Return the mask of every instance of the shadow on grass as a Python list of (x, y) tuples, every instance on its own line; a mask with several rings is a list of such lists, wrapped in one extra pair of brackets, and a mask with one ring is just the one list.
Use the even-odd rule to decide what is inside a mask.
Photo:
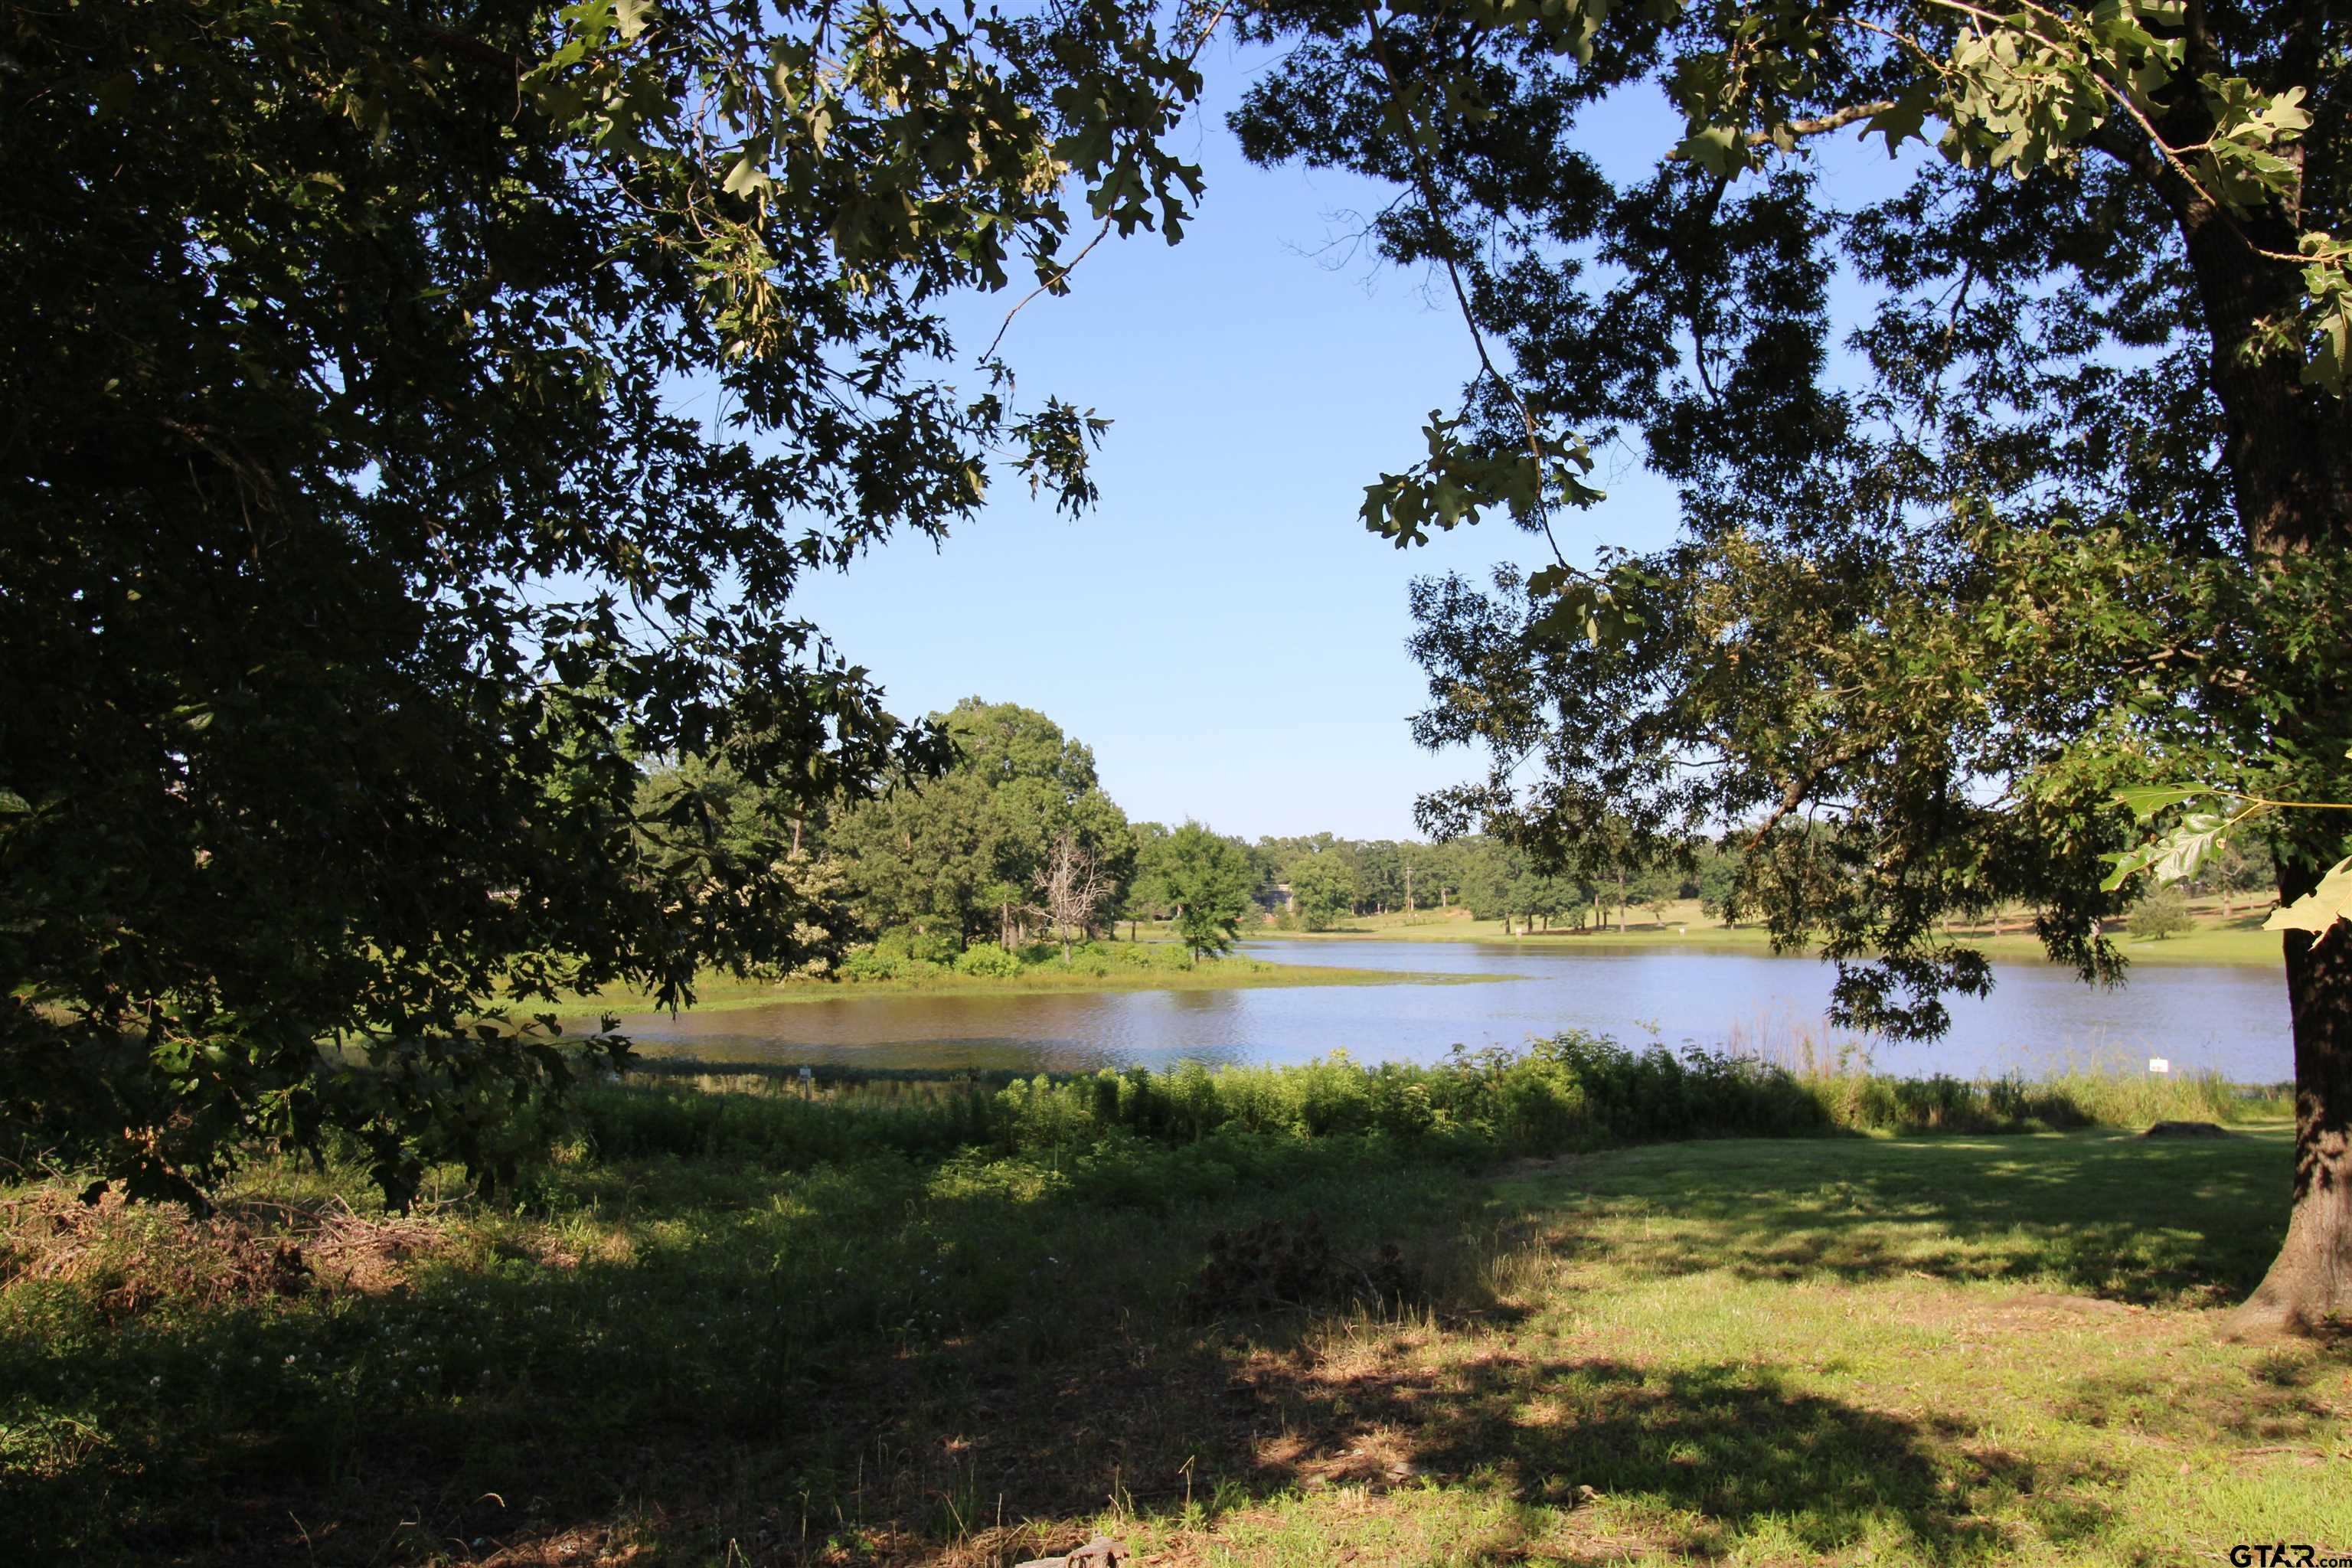
[(1750, 1281), (1830, 1279), (1851, 1284), (1905, 1275), (2043, 1285), (2127, 1303), (2218, 1306), (2240, 1300), (2259, 1280), (2284, 1236), (2291, 1167), (2291, 1134), (2268, 1131), (2209, 1141), (2158, 1141), (2109, 1132), (2021, 1137), (1803, 1141), (1772, 1143), (1767, 1181), (1755, 1169), (1762, 1143), (1722, 1142), (1633, 1149), (1566, 1173), (1549, 1194), (1578, 1204), (1549, 1244), (1570, 1256), (1599, 1246), (1586, 1226), (1596, 1215), (1643, 1218), (1642, 1236), (1612, 1236), (1608, 1247), (1645, 1271), (1669, 1277), (1719, 1271)]
[[(1658, 1369), (1614, 1357), (1542, 1360), (1472, 1348), (1452, 1363), (1411, 1354), (1407, 1329), (1360, 1324), (1366, 1352), (1335, 1359), (1317, 1349), (1335, 1310), (1219, 1322), (1187, 1303), (1212, 1231), (1315, 1212), (1349, 1257), (1391, 1237), (1428, 1269), (1439, 1335), (1452, 1314), (1496, 1313), (1480, 1284), (1494, 1248), (1517, 1233), (1486, 1206), (1486, 1184), (1443, 1170), (1338, 1166), (1307, 1157), (1228, 1175), (1181, 1204), (1087, 1184), (1084, 1172), (876, 1163), (797, 1174), (658, 1161), (569, 1177), (573, 1218), (487, 1226), (467, 1250), (416, 1259), (394, 1289), (110, 1320), (66, 1283), (16, 1281), (0, 1330), (0, 1555), (24, 1562), (592, 1563), (637, 1546), (682, 1563), (1007, 1562), (1070, 1544), (1071, 1522), (1111, 1506), (1202, 1521), (1295, 1489), (1444, 1486), (1511, 1504), (1484, 1554), (1507, 1559), (1588, 1494), (1640, 1498), (1654, 1516), (1648, 1545), (1715, 1555), (1759, 1528), (1812, 1553), (1891, 1538), (1933, 1562), (2005, 1551), (1988, 1499), (2046, 1489), (2036, 1460), (1990, 1447), (1961, 1418), (1909, 1418), (1792, 1387), (1780, 1368), (1725, 1361)], [(1674, 1145), (1581, 1162), (1538, 1179), (1542, 1201), (1580, 1204), (1549, 1246), (1610, 1248), (1628, 1280), (1722, 1268), (1749, 1279), (2055, 1278), (2130, 1300), (2238, 1289), (2266, 1248), (2265, 1207), (2243, 1190), (2263, 1152), (2248, 1144), (2169, 1147), (2090, 1136), (2058, 1140)], [(2060, 1545), (2102, 1527), (2096, 1506), (2050, 1500), (2035, 1527)], [(1659, 1217), (1650, 1238), (1596, 1239), (1592, 1227), (1648, 1205)], [(2304, 1398), (2288, 1369), (2262, 1390), (2286, 1420)], [(2102, 1410), (2161, 1394), (2084, 1387)]]

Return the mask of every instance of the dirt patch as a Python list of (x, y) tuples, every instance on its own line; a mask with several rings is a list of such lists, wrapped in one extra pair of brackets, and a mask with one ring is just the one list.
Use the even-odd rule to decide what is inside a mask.
[(91, 1204), (61, 1188), (41, 1189), (8, 1205), (0, 1285), (31, 1279), (75, 1282), (86, 1286), (103, 1314), (116, 1320), (136, 1317), (166, 1300), (208, 1304), (301, 1296), (314, 1285), (314, 1271), (300, 1240), (256, 1229), (237, 1215), (224, 1212), (199, 1220), (179, 1208), (129, 1205), (119, 1193), (109, 1192)]
[(445, 1246), (444, 1228), (428, 1214), (365, 1215), (338, 1198), (298, 1204), (255, 1198), (225, 1203), (209, 1216), (194, 1216), (177, 1205), (132, 1204), (110, 1191), (90, 1205), (60, 1185), (37, 1190), (0, 1208), (0, 1289), (25, 1279), (69, 1281), (89, 1286), (102, 1312), (114, 1319), (134, 1317), (167, 1300), (199, 1306), (301, 1296), (315, 1289), (381, 1293), (404, 1282), (410, 1263)]

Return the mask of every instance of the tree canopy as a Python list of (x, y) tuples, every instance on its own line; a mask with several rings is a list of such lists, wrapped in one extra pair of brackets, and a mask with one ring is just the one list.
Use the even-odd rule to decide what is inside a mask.
[(933, 721), (954, 749), (957, 760), (940, 778), (905, 782), (878, 799), (844, 811), (827, 837), (827, 848), (845, 861), (855, 903), (867, 926), (937, 928), (960, 944), (982, 936), (1013, 945), (1015, 927), (1028, 923), (1039, 880), (1064, 834), (1115, 882), (1125, 883), (1133, 866), (1134, 842), (1124, 814), (1099, 784), (1092, 752), (1033, 709), (971, 698)]
[[(1488, 777), (1423, 802), (1423, 826), (1447, 833), (1483, 824), (1551, 861), (1569, 864), (1611, 818), (1660, 846), (1741, 826), (1748, 847), (1732, 897), (1788, 944), (1819, 940), (1836, 964), (1841, 1021), (1905, 1036), (1939, 1033), (1948, 993), (1982, 993), (1991, 970), (1938, 922), (2024, 901), (2051, 954), (2105, 982), (2124, 967), (2100, 924), (2137, 891), (2101, 884), (2134, 833), (2117, 788), (2183, 778), (2291, 800), (2352, 800), (2352, 709), (2342, 700), (2352, 616), (2352, 416), (2347, 416), (2346, 224), (2352, 195), (2352, 16), (2341, 5), (2148, 0), (2084, 10), (1843, 0), (1807, 8), (1275, 5), (1253, 24), (1295, 45), (1235, 117), (1252, 155), (1357, 168), (1408, 193), (1371, 221), (1371, 238), (1394, 263), (1433, 268), (1464, 310), (1483, 364), (1458, 416), (1433, 418), (1428, 459), (1369, 489), (1366, 521), (1402, 545), (1496, 507), (1547, 539), (1561, 506), (1592, 505), (1590, 447), (1622, 440), (1679, 489), (1684, 530), (1668, 548), (1417, 584), (1415, 652), (1431, 677), (1421, 739), (1490, 749)], [(2293, 1320), (2339, 1309), (2352, 1269), (2352, 954), (2298, 931), (2284, 940), (2302, 1104), (2294, 1237), (2259, 1300)], [(1685, 121), (1635, 172), (1585, 128), (1599, 105), (1662, 87)], [(2307, 813), (2273, 826), (2282, 900), (2304, 896), (2347, 847), (2341, 813)], [(1882, 136), (1895, 162), (1859, 195), (1823, 146), (1836, 132)]]
[(1158, 858), (1165, 894), (1174, 905), (1177, 933), (1196, 958), (1223, 953), (1234, 944), (1239, 919), (1251, 906), (1251, 881), (1247, 858), (1240, 846), (1189, 820), (1167, 837)]
[(1359, 898), (1359, 879), (1348, 856), (1338, 849), (1328, 849), (1297, 857), (1286, 867), (1285, 877), (1297, 912), (1310, 931), (1323, 931), (1337, 918), (1352, 910)]
[[(331, 0), (12, 9), (0, 140), (13, 178), (1, 225), (0, 380), (10, 412), (0, 531), (0, 1089), (8, 1116), (135, 1191), (196, 1196), (251, 1136), (311, 1148), (331, 1125), (363, 1138), (395, 1197), (414, 1185), (419, 1137), (437, 1125), (477, 1166), (479, 1144), (441, 1110), (471, 1095), (502, 1102), (564, 1072), (550, 1042), (483, 1012), (623, 983), (683, 999), (698, 966), (772, 958), (801, 900), (771, 860), (651, 849), (633, 821), (641, 754), (720, 756), (754, 785), (824, 801), (944, 760), (936, 735), (890, 718), (867, 676), (792, 610), (795, 583), (903, 530), (934, 536), (975, 510), (1000, 465), (1078, 506), (1097, 421), (1052, 399), (1019, 406), (993, 358), (955, 380), (940, 303), (956, 290), (1062, 285), (1078, 202), (1108, 228), (1178, 230), (1194, 176), (1158, 142), (1196, 89), (1192, 36), (1161, 37), (1142, 7), (1087, 0), (1034, 16), (704, 0), (352, 5)], [(682, 801), (671, 838), (700, 822)]]

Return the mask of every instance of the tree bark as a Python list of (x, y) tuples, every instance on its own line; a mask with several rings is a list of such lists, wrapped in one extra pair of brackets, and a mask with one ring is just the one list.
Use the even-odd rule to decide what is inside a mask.
[[(2252, 256), (2244, 237), (2199, 200), (2176, 189), (2164, 192), (2180, 223), (2211, 346), (2210, 381), (2226, 419), (2225, 453), (2234, 505), (2256, 570), (2284, 566), (2303, 556), (2352, 552), (2352, 414), (2345, 402), (2301, 383), (2297, 355), (2244, 353), (2261, 320), (2294, 309), (2302, 286), (2294, 267)], [(2352, 1312), (2352, 1152), (2347, 1152), (2347, 1119), (2352, 1119), (2352, 931), (2336, 930), (2316, 942), (2308, 932), (2284, 932), (2284, 944), (2294, 1053), (2297, 1128), (2289, 1224), (2283, 1247), (2256, 1290), (2231, 1317), (2232, 1330), (2309, 1331), (2335, 1314)], [(2315, 756), (2339, 756), (2344, 749), (2340, 691), (2297, 678), (2298, 661), (2273, 659), (2264, 673), (2288, 701), (2270, 742)], [(2290, 813), (2282, 826), (2279, 881), (2283, 902), (2304, 895), (2342, 852), (2341, 826), (2331, 812)], [(2294, 251), (2293, 226), (2271, 215), (2243, 221), (2245, 229), (2268, 249)]]
[[(2296, 1089), (2296, 1141), (2289, 1226), (2281, 1249), (2252, 1297), (2231, 1315), (2231, 1327), (2241, 1331), (2315, 1331), (2332, 1316), (2352, 1314), (2352, 931), (2339, 927), (2316, 942), (2308, 931), (2287, 931), (2284, 942), (2292, 1018)], [(2317, 881), (2315, 871), (2281, 878), (2283, 900), (2299, 897)]]

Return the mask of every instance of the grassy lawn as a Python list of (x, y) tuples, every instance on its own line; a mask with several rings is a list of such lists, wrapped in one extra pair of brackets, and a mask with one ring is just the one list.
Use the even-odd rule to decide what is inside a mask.
[[(1622, 933), (1614, 927), (1584, 931), (1555, 930), (1506, 936), (1500, 921), (1475, 920), (1460, 910), (1351, 918), (1344, 927), (1320, 932), (1284, 931), (1272, 927), (1246, 928), (1245, 938), (1272, 941), (1337, 941), (1375, 939), (1386, 941), (1507, 942), (1530, 946), (1661, 946), (1763, 953), (1770, 950), (1768, 933), (1759, 926), (1727, 927), (1703, 915), (1695, 900), (1670, 906), (1663, 921), (1646, 910), (1636, 911)], [(2215, 963), (2279, 967), (2283, 962), (2278, 933), (2261, 930), (2263, 913), (2238, 914), (2224, 921), (2215, 909), (2199, 908), (2200, 926), (2185, 934), (2158, 941), (2132, 939), (2117, 921), (2109, 933), (2131, 962)], [(2000, 936), (1988, 926), (1956, 928), (1956, 934), (2000, 961), (2034, 962), (2046, 956), (2019, 915)]]
[[(1155, 1152), (1113, 1140), (1063, 1154), (785, 1161), (715, 1142), (699, 1154), (570, 1152), (519, 1207), (447, 1199), (404, 1218), (371, 1208), (352, 1172), (257, 1171), (210, 1225), (75, 1205), (65, 1181), (5, 1193), (0, 1342), (0, 1562), (1003, 1564), (1112, 1531), (1161, 1564), (1746, 1563), (2137, 1564), (2217, 1560), (2247, 1539), (2352, 1549), (2344, 1414), (2352, 1410), (2352, 1358), (2341, 1345), (2222, 1343), (2206, 1310), (2252, 1286), (2283, 1228), (2289, 1137), (2274, 1124), (2208, 1142), (2149, 1142), (2123, 1132), (1675, 1142), (1476, 1169), (1353, 1139), (1232, 1140)], [(298, 1279), (275, 1249), (290, 1237), (312, 1273)]]
[[(1478, 984), (1511, 976), (1408, 972), (1276, 963), (1236, 953), (1221, 959), (1203, 959), (1190, 967), (1158, 963), (1147, 967), (1075, 966), (1066, 971), (1051, 962), (1003, 977), (944, 973), (918, 978), (778, 982), (709, 973), (698, 979), (694, 1010), (708, 1011), (881, 996), (1041, 994), (1412, 984)], [(613, 994), (594, 1002), (564, 1007), (558, 1014), (567, 1019), (593, 1021), (603, 1010), (626, 1015), (651, 1012), (655, 1005), (650, 995)]]

